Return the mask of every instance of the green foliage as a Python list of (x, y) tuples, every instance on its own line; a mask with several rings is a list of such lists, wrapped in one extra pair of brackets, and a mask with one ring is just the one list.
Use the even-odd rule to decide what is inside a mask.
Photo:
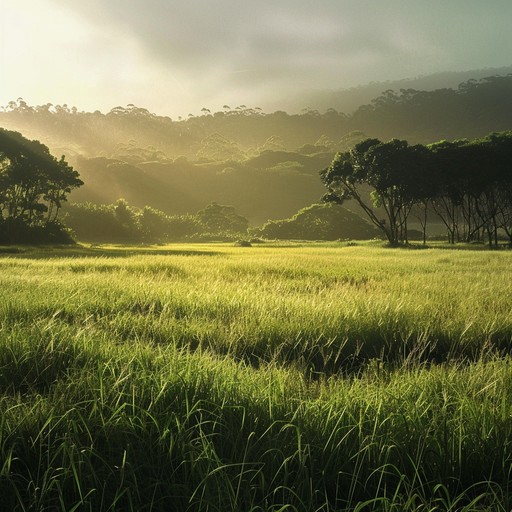
[(166, 154), (152, 146), (142, 147), (138, 147), (135, 141), (133, 140), (126, 144), (121, 142), (117, 144), (112, 154), (112, 158), (126, 162), (130, 164), (136, 164), (146, 162), (166, 160), (167, 158)]
[(30, 141), (17, 132), (0, 129), (0, 241), (7, 243), (40, 242), (46, 228), (48, 232), (48, 239), (53, 241), (57, 238), (69, 239), (57, 222), (58, 213), (71, 190), (83, 184), (77, 172), (65, 162), (64, 155), (59, 161), (50, 154), (48, 148), (38, 141)]
[(139, 220), (141, 227), (144, 231), (145, 237), (150, 240), (156, 240), (163, 239), (169, 232), (170, 218), (164, 213), (148, 206), (145, 206), (140, 214)]
[(114, 205), (98, 205), (91, 203), (76, 203), (66, 207), (65, 222), (73, 231), (80, 241), (108, 243), (156, 243), (185, 240), (203, 241), (224, 240), (231, 240), (241, 233), (247, 231), (247, 220), (237, 214), (233, 207), (220, 205), (213, 203), (202, 210), (196, 215), (168, 215), (157, 209), (147, 206), (142, 209), (138, 209), (131, 206), (123, 199), (119, 199)]
[(125, 199), (120, 198), (116, 202), (113, 207), (114, 216), (119, 226), (121, 232), (120, 235), (120, 241), (125, 242), (136, 241), (141, 230), (141, 226), (139, 225), (137, 213), (130, 207)]
[(217, 203), (213, 202), (197, 213), (198, 218), (205, 228), (206, 232), (217, 233), (227, 232), (230, 233), (243, 233), (247, 231), (248, 225), (247, 219), (236, 213), (235, 208), (231, 206), (221, 205)]
[[(372, 102), (347, 115), (330, 108), (323, 113), (310, 111), (297, 115), (282, 112), (264, 113), (259, 109), (242, 106), (175, 121), (133, 105), (115, 107), (110, 113), (81, 112), (63, 105), (31, 106), (21, 100), (10, 103), (0, 114), (0, 125), (33, 134), (59, 153), (64, 152), (72, 161), (86, 185), (70, 195), (74, 202), (112, 203), (124, 196), (130, 204), (139, 208), (149, 205), (170, 215), (192, 214), (213, 201), (234, 206), (255, 225), (270, 219), (281, 219), (318, 200), (323, 189), (316, 173), (330, 164), (336, 151), (348, 151), (369, 136), (384, 141), (394, 138), (409, 140), (410, 144), (428, 144), (438, 140), (483, 137), (490, 131), (510, 130), (512, 85), (512, 76), (494, 77), (463, 83), (458, 89), (430, 91), (407, 89), (385, 92)], [(293, 170), (283, 162), (298, 162)], [(233, 169), (228, 174), (221, 171), (227, 168)]]
[[(419, 90), (397, 84), (394, 90), (375, 89), (372, 98), (362, 95), (357, 105), (353, 105), (344, 113), (328, 107), (323, 113), (309, 110), (299, 115), (279, 111), (264, 114), (260, 109), (244, 106), (176, 121), (164, 116), (159, 116), (135, 105), (119, 106), (104, 115), (100, 112), (80, 112), (65, 105), (50, 105), (31, 106), (22, 100), (10, 102), (0, 113), (0, 124), (22, 131), (29, 130), (40, 138), (49, 141), (51, 147), (66, 148), (66, 154), (81, 154), (85, 156), (121, 155), (132, 163), (144, 158), (148, 161), (158, 159), (164, 154), (171, 158), (181, 155), (196, 159), (196, 152), (205, 149), (204, 158), (241, 159), (255, 148), (277, 150), (319, 144), (340, 151), (347, 151), (362, 138), (351, 139), (346, 135), (361, 132), (385, 140), (395, 137), (424, 144), (443, 139), (470, 138), (481, 137), (490, 132), (510, 129), (510, 98), (512, 87), (512, 74), (504, 76), (488, 76), (478, 81), (470, 80), (463, 82), (456, 88), (439, 87), (435, 90)], [(356, 88), (351, 93), (358, 95)]]
[(199, 150), (197, 152), (198, 159), (202, 159), (216, 161), (229, 161), (233, 160), (238, 161), (242, 160), (246, 157), (243, 152), (235, 142), (231, 141), (217, 133), (213, 133), (201, 141)]
[(369, 239), (375, 237), (376, 232), (369, 223), (349, 210), (337, 204), (315, 204), (302, 209), (289, 219), (273, 221), (269, 221), (260, 228), (252, 230), (254, 234), (263, 238), (270, 239), (320, 240), (355, 239)]
[[(500, 230), (510, 236), (511, 231), (512, 206), (509, 193), (512, 189), (512, 176), (509, 169), (509, 163), (512, 156), (512, 131), (487, 135), (484, 139), (456, 141), (452, 143), (444, 141), (426, 147), (421, 145), (410, 146), (407, 142), (395, 139), (384, 143), (376, 139), (367, 139), (359, 143), (350, 151), (337, 154), (330, 166), (321, 172), (321, 177), (328, 190), (325, 200), (341, 203), (348, 199), (354, 199), (375, 226), (380, 229), (392, 246), (407, 241), (409, 215), (414, 208), (423, 208), (424, 214), (422, 224), (425, 241), (428, 204), (447, 226), (449, 242), (481, 240), (486, 235), (490, 245), (498, 245)], [(371, 203), (366, 197), (368, 187)]]
[(258, 147), (257, 152), (259, 154), (268, 151), (283, 151), (286, 149), (283, 141), (281, 137), (275, 135), (271, 135), (262, 145)]
[(34, 224), (29, 224), (21, 219), (14, 219), (8, 218), (0, 222), (0, 244), (29, 244), (44, 245), (75, 244), (73, 233), (68, 228), (59, 222), (55, 221), (46, 222), (44, 225)]
[(91, 203), (83, 203), (79, 204), (73, 203), (65, 207), (64, 223), (74, 231), (80, 241), (109, 242), (115, 243), (120, 240), (121, 227), (115, 216), (113, 205), (98, 205)]
[[(233, 206), (254, 224), (261, 223), (271, 218), (281, 218), (291, 215), (300, 208), (317, 200), (322, 193), (322, 185), (318, 177), (318, 169), (327, 166), (332, 159), (332, 154), (326, 154), (307, 156), (292, 152), (267, 152), (242, 162), (194, 162), (182, 157), (172, 161), (156, 161), (130, 165), (106, 158), (80, 159), (78, 165), (86, 185), (72, 194), (71, 199), (76, 202), (114, 203), (120, 196), (126, 198), (130, 205), (141, 209), (149, 205), (172, 216), (194, 214), (208, 204), (215, 202)], [(292, 161), (293, 171), (283, 163)], [(288, 193), (282, 194), (284, 188)]]

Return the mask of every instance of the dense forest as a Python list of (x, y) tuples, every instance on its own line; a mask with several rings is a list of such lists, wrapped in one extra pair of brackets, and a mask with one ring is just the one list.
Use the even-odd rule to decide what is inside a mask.
[[(268, 113), (242, 105), (233, 108), (227, 105), (218, 113), (203, 107), (200, 115), (177, 120), (157, 115), (134, 105), (113, 108), (110, 112), (81, 112), (67, 105), (30, 106), (21, 98), (6, 105), (0, 112), (0, 126), (43, 141), (54, 154), (64, 154), (78, 172), (85, 185), (72, 191), (69, 196), (70, 203), (89, 203), (97, 205), (114, 205), (122, 197), (134, 209), (152, 208), (167, 216), (195, 215), (211, 203), (231, 206), (255, 228), (270, 220), (292, 218), (300, 210), (319, 201), (326, 190), (317, 173), (329, 166), (337, 152), (345, 152), (369, 137), (385, 141), (394, 138), (405, 139), (412, 144), (430, 144), (441, 140), (474, 139), (511, 128), (512, 110), (512, 74), (462, 82), (458, 87), (425, 91), (412, 89), (388, 90), (348, 115), (331, 108), (322, 113), (311, 108), (300, 114), (289, 114), (283, 111)], [(363, 213), (354, 201), (349, 201), (346, 206), (358, 213)], [(77, 213), (65, 206), (69, 214)]]
[(383, 140), (394, 138), (406, 138), (413, 143), (430, 143), (441, 139), (472, 138), (483, 136), (489, 132), (509, 129), (512, 110), (512, 74), (462, 82), (457, 88), (445, 88), (429, 91), (407, 88), (387, 90), (349, 114), (330, 108), (323, 112), (307, 108), (302, 114), (288, 114), (282, 110), (267, 114), (257, 107), (237, 106), (233, 108), (225, 104), (223, 111), (212, 112), (204, 106), (200, 115), (176, 120), (155, 114), (134, 105), (116, 107), (106, 114), (99, 112), (81, 112), (67, 105), (51, 105), (30, 106), (21, 98), (3, 107), (0, 112), (0, 123), (5, 128), (20, 131), (30, 138), (39, 138), (45, 141), (52, 150), (69, 156), (78, 155), (89, 157), (103, 156), (120, 159), (134, 163), (185, 156), (190, 160), (241, 160), (258, 154), (265, 150), (284, 149), (293, 151), (322, 139), (322, 143), (334, 151), (343, 150), (345, 136), (351, 132), (358, 131)]
[(294, 111), (308, 105), (322, 112), (333, 106), (339, 111), (351, 114), (361, 106), (368, 104), (375, 98), (381, 95), (382, 91), (391, 90), (397, 91), (411, 89), (423, 91), (433, 91), (437, 89), (457, 89), (459, 85), (464, 82), (483, 79), (487, 77), (499, 75), (504, 76), (512, 73), (512, 66), (506, 66), (497, 68), (476, 69), (464, 71), (447, 71), (396, 80), (382, 81), (376, 81), (345, 89), (316, 90), (300, 97), (290, 99), (289, 103), (284, 103), (281, 108), (290, 111)]

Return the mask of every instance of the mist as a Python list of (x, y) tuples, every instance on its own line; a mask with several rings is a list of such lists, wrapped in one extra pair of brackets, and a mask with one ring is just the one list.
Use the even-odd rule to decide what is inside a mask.
[(512, 14), (512, 4), (507, 1), (494, 1), (492, 5), (460, 0), (448, 2), (414, 0), (406, 3), (396, 0), (386, 2), (325, 0), (317, 2), (282, 0), (278, 2), (245, 2), (193, 0), (185, 3), (158, 0), (110, 1), (19, 0), (15, 5), (4, 5), (2, 20), (0, 105), (21, 96), (34, 105), (49, 102), (76, 105), (79, 109), (109, 111), (113, 106), (131, 103), (144, 106), (159, 114), (175, 117), (198, 113), (204, 107), (217, 111), (224, 105), (254, 105), (269, 111), (280, 109), (299, 111), (314, 91), (339, 90), (374, 81), (394, 80), (443, 71), (456, 71), (511, 65), (508, 49), (512, 46), (512, 34), (507, 26)]

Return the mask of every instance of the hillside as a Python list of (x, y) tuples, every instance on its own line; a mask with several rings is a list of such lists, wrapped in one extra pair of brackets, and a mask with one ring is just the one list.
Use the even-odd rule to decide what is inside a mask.
[(317, 90), (305, 95), (291, 99), (288, 105), (282, 106), (290, 110), (308, 105), (312, 109), (323, 111), (332, 108), (345, 113), (352, 113), (361, 106), (369, 103), (384, 91), (389, 90), (398, 91), (402, 89), (411, 89), (423, 91), (431, 91), (448, 88), (457, 89), (460, 84), (469, 80), (478, 80), (497, 75), (505, 76), (512, 73), (512, 66), (496, 68), (489, 68), (466, 71), (449, 71), (398, 80), (375, 82), (345, 89)]
[[(135, 206), (150, 205), (170, 214), (193, 213), (213, 201), (232, 205), (254, 225), (269, 220), (289, 217), (302, 208), (318, 201), (324, 190), (317, 173), (329, 164), (336, 152), (349, 149), (354, 143), (367, 136), (381, 139), (402, 138), (414, 143), (430, 143), (438, 140), (481, 137), (493, 131), (512, 129), (512, 74), (467, 80), (454, 88), (419, 90), (411, 88), (389, 89), (348, 115), (331, 108), (322, 113), (311, 109), (299, 115), (279, 111), (268, 113), (243, 105), (213, 113), (204, 107), (201, 115), (177, 120), (157, 115), (137, 106), (116, 107), (106, 114), (99, 112), (82, 112), (66, 105), (31, 106), (21, 99), (12, 102), (0, 112), (0, 126), (21, 132), (28, 138), (42, 140), (57, 155), (64, 153), (81, 174), (86, 186), (71, 194), (70, 201), (111, 203), (122, 196)], [(413, 85), (399, 82), (391, 85)]]

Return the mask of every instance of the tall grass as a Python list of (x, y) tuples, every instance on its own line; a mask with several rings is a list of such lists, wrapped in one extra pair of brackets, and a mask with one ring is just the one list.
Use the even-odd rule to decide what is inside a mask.
[(0, 307), (0, 503), (5, 510), (147, 510), (360, 511), (511, 510), (510, 473), (512, 458), (512, 365), (508, 354), (512, 330), (509, 252), (403, 251), (364, 247), (278, 247), (234, 248), (214, 245), (169, 247), (169, 253), (121, 249), (69, 255), (61, 251), (6, 256), (0, 260), (0, 282), (4, 291)]
[(52, 318), (108, 333), (115, 342), (138, 340), (167, 344), (171, 342), (190, 348), (199, 347), (257, 364), (277, 360), (285, 364), (297, 362), (308, 363), (313, 371), (332, 373), (375, 357), (400, 361), (409, 357), (440, 361), (457, 356), (476, 359), (490, 350), (509, 351), (512, 337), (512, 288), (506, 285), (512, 276), (509, 253), (462, 252), (434, 250), (413, 252), (357, 247), (339, 249), (321, 248), (270, 248), (240, 249), (212, 246), (201, 255), (166, 255), (136, 254), (125, 257), (106, 257), (37, 259), (3, 258), (0, 262), (4, 270), (1, 280), (4, 289), (10, 290), (0, 305), (0, 313), (6, 323)]

